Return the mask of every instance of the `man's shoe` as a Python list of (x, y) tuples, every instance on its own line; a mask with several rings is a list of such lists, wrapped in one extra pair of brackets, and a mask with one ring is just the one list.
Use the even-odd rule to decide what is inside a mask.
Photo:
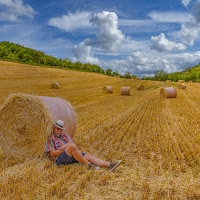
[(89, 169), (95, 170), (99, 170), (101, 168), (95, 165), (90, 162), (88, 163)]
[(122, 160), (117, 161), (119, 162), (113, 162), (111, 161), (109, 166), (108, 169), (108, 170), (112, 171), (117, 167), (118, 167)]

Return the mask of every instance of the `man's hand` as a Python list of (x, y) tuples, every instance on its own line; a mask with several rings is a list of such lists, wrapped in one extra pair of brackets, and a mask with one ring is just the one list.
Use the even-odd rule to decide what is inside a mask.
[(65, 149), (67, 145), (68, 144), (65, 144), (61, 146), (60, 150), (63, 152)]

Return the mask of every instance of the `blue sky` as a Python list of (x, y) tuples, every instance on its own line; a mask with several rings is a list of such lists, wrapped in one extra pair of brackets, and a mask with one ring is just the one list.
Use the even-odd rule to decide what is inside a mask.
[(164, 0), (166, 1), (155, 0), (77, 0), (0, 0), (0, 41), (10, 41), (31, 48), (42, 51), (47, 54), (60, 58), (68, 58), (74, 62), (90, 63), (99, 65), (104, 69), (110, 68), (122, 74), (129, 72), (139, 77), (148, 76), (153, 76), (156, 70), (163, 70), (168, 73), (184, 70), (185, 68), (194, 66), (200, 63), (200, 0)]

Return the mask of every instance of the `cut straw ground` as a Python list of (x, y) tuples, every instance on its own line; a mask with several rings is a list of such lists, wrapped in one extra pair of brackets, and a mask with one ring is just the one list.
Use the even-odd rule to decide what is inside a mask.
[(73, 109), (71, 105), (63, 99), (52, 97), (40, 97), (32, 95), (24, 94), (13, 94), (8, 97), (6, 101), (0, 110), (0, 146), (3, 150), (6, 155), (9, 155), (17, 160), (22, 160), (26, 157), (31, 157), (43, 155), (45, 145), (48, 135), (50, 135), (53, 129), (53, 122), (59, 119), (63, 120), (68, 134), (73, 137), (76, 130), (76, 117)]

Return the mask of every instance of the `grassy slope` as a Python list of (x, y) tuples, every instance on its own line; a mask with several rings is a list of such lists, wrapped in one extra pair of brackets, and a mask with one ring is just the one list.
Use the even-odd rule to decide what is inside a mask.
[[(169, 99), (161, 100), (159, 95), (160, 87), (173, 85), (177, 87), (176, 83), (168, 83), (114, 78), (98, 74), (61, 70), (43, 67), (24, 65), (0, 61), (0, 106), (4, 99), (11, 93), (21, 92), (34, 94), (40, 96), (54, 96), (64, 98), (72, 103), (77, 114), (78, 124), (78, 129), (74, 139), (81, 150), (87, 152), (106, 160), (111, 160), (123, 159), (123, 164), (112, 173), (102, 169), (98, 171), (91, 171), (79, 164), (58, 167), (47, 158), (27, 160), (22, 163), (18, 163), (9, 159), (1, 150), (0, 154), (0, 195), (0, 199), (175, 199), (200, 198), (199, 170), (200, 162), (199, 154), (200, 150), (199, 122), (200, 116), (199, 108), (200, 104), (200, 85), (196, 83), (188, 84), (185, 90), (177, 89), (179, 96), (175, 99)], [(131, 96), (121, 96), (120, 89), (126, 86), (131, 86)], [(114, 90), (113, 94), (102, 94), (102, 86), (111, 85)], [(50, 85), (56, 81), (61, 85), (59, 90), (50, 90)], [(136, 86), (142, 83), (145, 87), (145, 91), (137, 91)]]

